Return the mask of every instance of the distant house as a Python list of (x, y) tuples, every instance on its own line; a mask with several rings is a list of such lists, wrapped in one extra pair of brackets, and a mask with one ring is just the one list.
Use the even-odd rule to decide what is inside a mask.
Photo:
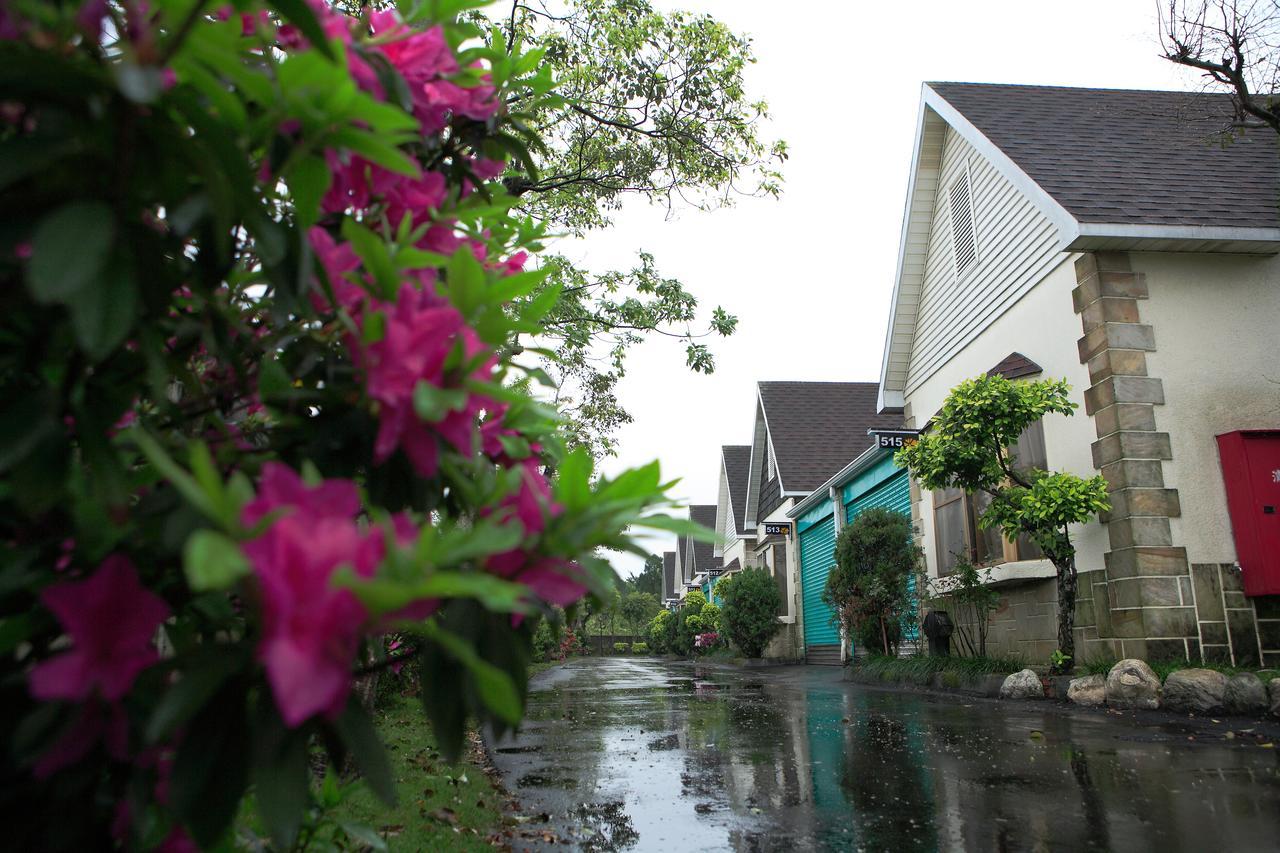
[(871, 445), (868, 429), (901, 425), (901, 414), (879, 415), (876, 411), (877, 384), (869, 382), (758, 382), (757, 403), (744, 500), (740, 558), (744, 565), (767, 567), (777, 582), (783, 598), (782, 620), (786, 626), (766, 654), (771, 657), (800, 659), (805, 654), (806, 612), (800, 574), (799, 541), (788, 511)]
[[(951, 387), (985, 371), (1018, 378), (1065, 378), (1073, 387), (1076, 417), (1050, 416), (1024, 434), (1016, 451), (1023, 462), (1108, 479), (1113, 509), (1100, 520), (1073, 528), (1080, 573), (1076, 648), (1079, 659), (1134, 656), (1280, 665), (1280, 493), (1280, 147), (1275, 133), (1258, 131), (1225, 142), (1231, 107), (1223, 95), (948, 83), (930, 83), (923, 88), (879, 391), (878, 411), (925, 430)], [(978, 495), (912, 490), (911, 506), (930, 574), (945, 578), (961, 553), (989, 566), (1002, 595), (991, 638), (993, 649), (1044, 662), (1056, 646), (1054, 569), (1029, 541), (1008, 541), (974, 523), (985, 505)]]
[(677, 567), (676, 552), (669, 551), (663, 553), (663, 584), (662, 605), (669, 606), (680, 599), (679, 583), (677, 573)]
[[(717, 574), (721, 564), (720, 559), (715, 554), (716, 546), (711, 542), (691, 539), (687, 543), (689, 577), (686, 583), (702, 588), (703, 594), (708, 594), (713, 572)], [(714, 530), (716, 525), (716, 506), (711, 504), (689, 506), (689, 519), (699, 525)]]
[(716, 543), (713, 555), (721, 558), (724, 576), (730, 575), (751, 564), (747, 556), (748, 536), (754, 534), (746, 525), (745, 503), (751, 452), (750, 445), (726, 445), (721, 448), (718, 499), (716, 510), (716, 529), (721, 539)]

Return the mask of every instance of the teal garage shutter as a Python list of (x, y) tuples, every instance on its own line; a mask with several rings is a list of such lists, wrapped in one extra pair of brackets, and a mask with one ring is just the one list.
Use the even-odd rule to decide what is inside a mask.
[(839, 643), (839, 633), (833, 618), (833, 611), (822, 599), (829, 572), (834, 565), (835, 529), (835, 516), (829, 516), (800, 533), (801, 579), (805, 645), (809, 646)]

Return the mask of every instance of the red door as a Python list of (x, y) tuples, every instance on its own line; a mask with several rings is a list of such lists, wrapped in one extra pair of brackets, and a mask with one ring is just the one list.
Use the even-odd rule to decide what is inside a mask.
[(1233, 532), (1247, 596), (1280, 594), (1280, 431), (1238, 431), (1217, 436), (1227, 493)]

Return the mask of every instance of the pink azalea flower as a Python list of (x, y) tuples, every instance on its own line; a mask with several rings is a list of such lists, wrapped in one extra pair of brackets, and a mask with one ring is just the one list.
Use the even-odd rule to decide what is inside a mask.
[(135, 568), (126, 556), (112, 555), (105, 560), (94, 574), (84, 581), (62, 583), (46, 588), (39, 598), (53, 612), (72, 641), (71, 649), (40, 664), (30, 672), (29, 683), (32, 694), (42, 700), (60, 699), (83, 702), (96, 693), (109, 701), (120, 700), (132, 686), (138, 674), (159, 659), (152, 643), (157, 627), (171, 612), (162, 599), (140, 584)]
[(353, 519), (360, 510), (359, 492), (354, 484), (344, 480), (327, 480), (315, 486), (309, 486), (288, 466), (275, 462), (264, 465), (260, 477), (257, 497), (246, 505), (242, 512), (242, 522), (249, 527), (256, 525), (265, 515), (279, 508), (315, 518)]
[(349, 591), (331, 586), (332, 576), (339, 566), (349, 566), (361, 577), (371, 577), (383, 556), (384, 547), (380, 532), (361, 532), (355, 520), (360, 505), (354, 483), (330, 480), (309, 488), (293, 472), (281, 465), (265, 466), (260, 494), (244, 511), (244, 523), (252, 524), (271, 511), (284, 511), (262, 535), (243, 546), (261, 587), (263, 634), (258, 653), (285, 724), (295, 727), (316, 714), (337, 715), (344, 707), (350, 689), (351, 665), (368, 618), (365, 609)]
[[(358, 313), (360, 307), (368, 298), (368, 294), (363, 287), (353, 282), (347, 274), (360, 268), (360, 262), (354, 250), (349, 243), (338, 244), (324, 228), (314, 227), (308, 231), (308, 237), (317, 259), (324, 269), (338, 305), (353, 313)], [(312, 294), (313, 305), (318, 312), (329, 309), (328, 297), (320, 291)]]

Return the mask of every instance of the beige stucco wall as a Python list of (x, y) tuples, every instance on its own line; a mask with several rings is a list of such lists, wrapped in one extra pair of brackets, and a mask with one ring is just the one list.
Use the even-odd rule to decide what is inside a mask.
[[(1061, 262), (1009, 309), (905, 398), (917, 426), (923, 425), (941, 407), (949, 390), (962, 381), (984, 373), (1016, 350), (1043, 367), (1041, 378), (1064, 378), (1072, 387), (1071, 398), (1081, 406), (1074, 416), (1048, 415), (1043, 424), (1047, 461), (1051, 470), (1064, 470), (1086, 477), (1095, 475), (1090, 446), (1097, 437), (1092, 419), (1084, 414), (1084, 392), (1089, 386), (1088, 370), (1080, 363), (1077, 342), (1082, 333), (1078, 317), (1074, 311), (1071, 292), (1075, 285), (1074, 254), (1063, 254)], [(1080, 571), (1101, 570), (1108, 543), (1106, 532), (1096, 520), (1088, 524), (1074, 526), (1071, 532), (1077, 547), (1077, 566)], [(931, 576), (937, 574), (931, 492), (925, 491), (922, 498), (923, 547)], [(1047, 560), (1007, 565), (1006, 572), (1013, 576), (1045, 576), (1053, 573)]]
[(1162, 379), (1166, 403), (1155, 408), (1157, 429), (1169, 433), (1173, 459), (1164, 465), (1166, 485), (1178, 489), (1183, 516), (1171, 520), (1173, 544), (1186, 546), (1190, 563), (1230, 563), (1236, 559), (1215, 435), (1239, 429), (1280, 428), (1280, 257), (1145, 253), (1131, 253), (1132, 269), (1146, 274), (1149, 299), (1138, 304), (1142, 322), (1152, 325), (1157, 349), (1146, 358), (1150, 375)]

